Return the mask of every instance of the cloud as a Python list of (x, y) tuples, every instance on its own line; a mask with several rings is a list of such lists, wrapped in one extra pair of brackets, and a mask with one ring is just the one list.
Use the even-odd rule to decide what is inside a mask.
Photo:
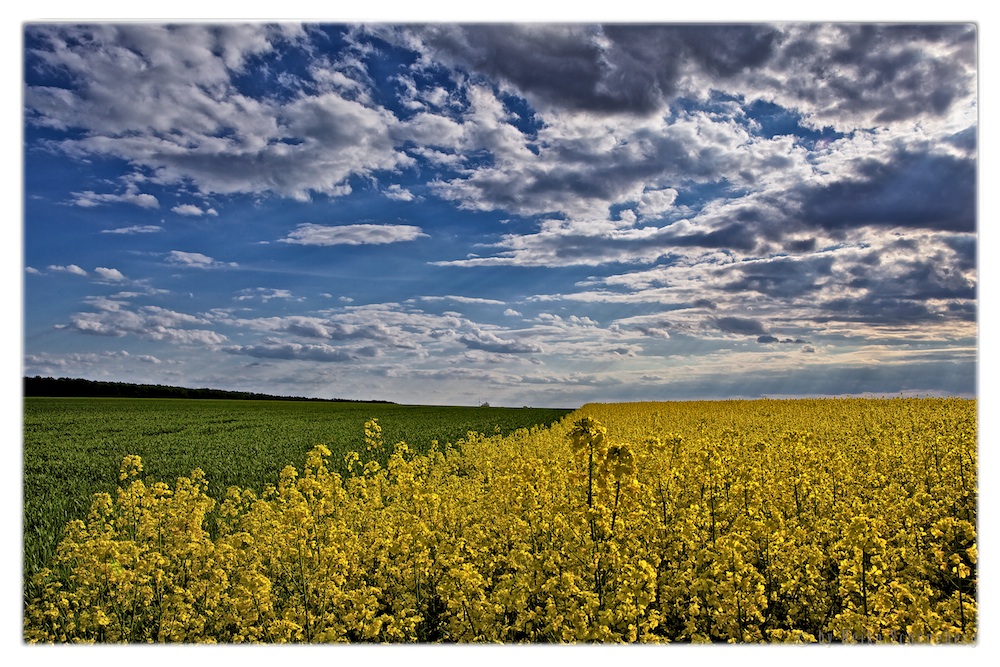
[(125, 276), (118, 270), (113, 268), (100, 267), (96, 267), (95, 272), (103, 281), (118, 282), (125, 280)]
[[(532, 363), (529, 359), (522, 362), (518, 357), (542, 351), (534, 331), (517, 332), (479, 324), (453, 312), (434, 314), (418, 309), (408, 302), (342, 307), (311, 314), (240, 319), (223, 314), (216, 319), (217, 324), (233, 328), (237, 335), (250, 341), (232, 350), (237, 353), (272, 358), (305, 358), (312, 355), (318, 360), (345, 361), (356, 359), (385, 358), (385, 363), (411, 365), (427, 363), (433, 365), (437, 359), (462, 357), (470, 368), (498, 362), (501, 356), (507, 357), (507, 364)], [(264, 338), (252, 339), (262, 333)]]
[(662, 326), (658, 326), (643, 324), (636, 324), (635, 329), (644, 335), (655, 338), (670, 339), (670, 334), (668, 329)]
[(289, 290), (263, 287), (249, 288), (240, 290), (234, 300), (239, 301), (253, 300), (258, 299), (266, 303), (273, 299), (281, 299), (303, 301), (304, 297), (295, 297)]
[(882, 159), (865, 159), (848, 178), (802, 192), (804, 222), (828, 229), (877, 225), (892, 227), (910, 227), (948, 231), (971, 232), (976, 229), (977, 169), (975, 160), (927, 152), (898, 151)]
[(334, 340), (338, 341), (357, 340), (375, 341), (395, 346), (412, 347), (412, 344), (406, 342), (404, 331), (378, 321), (370, 322), (361, 322), (356, 318), (340, 314), (335, 316), (323, 317), (297, 315), (225, 320), (227, 324), (260, 331), (284, 333), (303, 338)]
[(101, 233), (110, 234), (122, 234), (126, 235), (150, 233), (154, 233), (162, 231), (163, 227), (156, 225), (136, 225), (132, 226), (112, 229), (101, 230)]
[(418, 298), (423, 301), (433, 302), (440, 301), (451, 301), (459, 303), (468, 304), (497, 305), (505, 305), (506, 302), (498, 300), (478, 297), (470, 297), (451, 295), (446, 295), (442, 296), (423, 296)]
[(416, 198), (413, 193), (397, 184), (391, 185), (383, 191), (384, 196), (392, 200), (399, 201), (414, 201)]
[(278, 241), (291, 244), (323, 246), (385, 244), (409, 241), (428, 236), (419, 227), (410, 225), (376, 224), (359, 224), (332, 226), (305, 223), (299, 225), (284, 238)]
[(712, 320), (717, 328), (724, 332), (747, 335), (759, 335), (764, 333), (764, 327), (761, 322), (753, 319), (729, 316), (717, 317)]
[(430, 184), (438, 195), (471, 210), (503, 210), (524, 215), (562, 213), (576, 218), (608, 217), (611, 205), (641, 204), (645, 191), (663, 192), (646, 198), (650, 207), (663, 207), (668, 196), (661, 184), (681, 184), (739, 178), (739, 174), (767, 160), (767, 145), (787, 151), (782, 141), (754, 140), (742, 124), (695, 110), (678, 113), (676, 117), (609, 119), (553, 115), (539, 131), (534, 150), (528, 150), (529, 139), (502, 116), (495, 121), (499, 129), (490, 134), (494, 145), (503, 136), (502, 153), (493, 148), (495, 160), (468, 173)]
[(771, 90), (775, 101), (784, 106), (799, 109), (814, 128), (829, 125), (840, 130), (881, 126), (922, 118), (925, 122), (944, 117), (949, 111), (969, 103), (976, 93), (976, 26), (972, 24), (845, 24), (791, 24), (785, 28), (780, 51), (765, 69), (749, 73), (745, 80), (749, 90)]
[[(763, 132), (751, 112), (754, 100), (768, 103), (780, 96), (788, 105), (777, 109), (802, 122), (819, 110), (801, 86), (791, 98), (783, 83), (798, 83), (804, 59), (816, 69), (849, 62), (856, 80), (841, 79), (838, 87), (823, 90), (842, 99), (844, 116), (838, 124), (846, 132), (881, 128), (880, 116), (896, 110), (896, 94), (934, 95), (935, 86), (955, 89), (942, 95), (941, 109), (955, 110), (954, 129), (939, 129), (958, 135), (976, 122), (962, 105), (974, 103), (974, 57), (970, 59), (970, 26), (936, 27), (914, 26), (912, 30), (817, 25), (755, 26), (451, 26), (413, 29), (411, 37), (424, 45), (428, 58), (439, 57), (457, 67), (472, 67), (512, 86), (535, 104), (537, 116), (545, 121), (532, 133), (523, 132), (494, 96), (477, 86), (464, 120), (464, 142), (491, 150), (494, 160), (473, 170), (432, 184), (438, 195), (473, 210), (502, 210), (527, 215), (562, 213), (569, 217), (607, 216), (612, 205), (632, 205), (640, 216), (652, 219), (669, 212), (675, 219), (684, 213), (670, 207), (694, 183), (723, 182), (773, 191), (780, 200), (787, 190), (817, 180), (816, 167), (827, 168), (828, 163), (807, 161), (806, 144), (786, 134)], [(892, 70), (892, 76), (915, 88), (903, 92), (890, 86), (871, 98), (860, 117), (847, 116), (852, 104), (878, 87), (870, 78), (868, 60)], [(849, 55), (835, 48), (834, 35), (868, 45), (873, 51)], [(687, 239), (688, 243), (726, 244), (719, 227)], [(967, 163), (956, 177), (956, 202), (968, 202)], [(709, 95), (696, 88), (707, 74), (723, 93)], [(611, 116), (571, 113), (599, 108), (615, 100)], [(676, 95), (707, 102), (705, 110), (688, 103), (669, 106)], [(872, 155), (884, 155), (895, 135), (884, 133), (886, 144), (874, 148)], [(473, 132), (490, 109), (490, 132)], [(611, 70), (622, 74), (612, 87), (601, 85)], [(833, 188), (844, 177), (832, 172), (823, 187)], [(937, 173), (944, 163), (925, 165), (925, 173)], [(917, 118), (918, 103), (912, 113), (899, 115), (899, 121)], [(636, 67), (616, 71), (614, 63), (632, 62)], [(859, 134), (849, 140), (860, 145), (872, 135)], [(925, 218), (948, 206), (946, 196)], [(846, 201), (833, 189), (829, 201)], [(737, 240), (748, 250), (749, 233)], [(663, 115), (634, 114), (656, 108)], [(917, 217), (921, 206), (914, 204), (909, 215)], [(949, 183), (942, 183), (934, 190), (948, 192)], [(937, 77), (938, 73), (953, 72), (957, 78)], [(960, 223), (967, 225), (969, 217), (958, 212)], [(629, 75), (637, 86), (630, 95)], [(742, 228), (729, 226), (730, 236)], [(538, 96), (550, 96), (548, 106)]]
[(136, 192), (132, 192), (121, 195), (105, 194), (99, 194), (92, 191), (72, 193), (74, 197), (73, 204), (85, 208), (90, 208), (110, 203), (129, 203), (143, 208), (147, 208), (151, 209), (159, 207), (159, 202), (155, 196)]
[(322, 344), (305, 344), (290, 342), (269, 341), (254, 345), (228, 346), (222, 349), (231, 354), (237, 354), (269, 359), (298, 360), (321, 362), (344, 362), (351, 361), (363, 356), (374, 356), (369, 349), (364, 352), (348, 351), (339, 347)]
[(541, 351), (540, 346), (511, 339), (503, 339), (491, 332), (476, 329), (469, 333), (460, 337), (459, 341), (467, 347), (473, 349), (502, 354), (522, 354), (537, 353)]
[(785, 344), (803, 344), (807, 342), (800, 339), (793, 339), (789, 338), (781, 339), (771, 335), (762, 335), (757, 338), (757, 343), (768, 344), (776, 343)]
[(482, 73), (506, 83), (530, 99), (535, 106), (592, 112), (648, 114), (663, 107), (677, 91), (681, 79), (691, 65), (720, 77), (727, 77), (768, 58), (777, 40), (777, 29), (766, 26), (611, 26), (542, 24), (484, 25), (431, 25), (406, 30), (412, 38), (420, 40), (433, 56), (457, 67)]
[(60, 355), (47, 353), (39, 354), (29, 354), (25, 356), (26, 375), (31, 373), (27, 369), (36, 369), (46, 372), (65, 372), (69, 369), (76, 374), (81, 367), (94, 367), (105, 369), (110, 361), (122, 360), (127, 361), (136, 361), (143, 364), (160, 365), (165, 362), (153, 355), (143, 354), (132, 354), (125, 350), (94, 353), (73, 353)]
[(64, 266), (60, 265), (50, 265), (46, 268), (50, 271), (70, 273), (75, 275), (86, 276), (88, 275), (86, 271), (77, 265), (73, 264)]
[(723, 248), (746, 252), (755, 249), (757, 241), (750, 226), (737, 223), (729, 224), (719, 229), (702, 231), (690, 225), (677, 224), (661, 226), (632, 227), (619, 221), (585, 219), (563, 220), (543, 220), (537, 233), (503, 235), (502, 240), (486, 246), (499, 249), (493, 254), (485, 257), (475, 256), (457, 260), (442, 260), (433, 263), (442, 266), (528, 266), (561, 267), (572, 265), (595, 266), (611, 263), (652, 263), (670, 254), (677, 254), (679, 248)]
[[(82, 135), (51, 141), (52, 146), (76, 157), (103, 156), (123, 159), (154, 172), (160, 184), (190, 183), (203, 194), (271, 194), (308, 201), (312, 193), (336, 196), (351, 192), (348, 177), (407, 166), (413, 159), (396, 148), (392, 134), (399, 121), (391, 113), (350, 92), (358, 101), (333, 90), (287, 96), (254, 98), (240, 91), (235, 79), (250, 72), (253, 58), (305, 44), (306, 30), (291, 24), (198, 25), (110, 24), (96, 25), (30, 25), (26, 30), (30, 64), (64, 74), (63, 86), (30, 85), (25, 92), (26, 122), (36, 127), (82, 131)], [(85, 206), (125, 199), (87, 192), (77, 195), (77, 203)], [(152, 200), (140, 194), (131, 202), (151, 206)], [(306, 83), (307, 70), (286, 75)], [(318, 77), (323, 69), (315, 66), (311, 75)]]
[(199, 216), (208, 215), (217, 216), (218, 214), (214, 208), (209, 208), (204, 210), (195, 205), (189, 204), (174, 206), (171, 211), (180, 215), (189, 216)]
[(191, 325), (204, 325), (209, 323), (206, 319), (155, 306), (145, 306), (135, 310), (130, 309), (120, 302), (111, 302), (98, 312), (90, 312), (78, 313), (70, 317), (70, 324), (60, 326), (82, 333), (101, 336), (122, 337), (130, 334), (152, 340), (183, 344), (210, 346), (219, 345), (227, 340), (226, 336), (207, 329), (187, 328)]
[(219, 261), (200, 253), (173, 250), (168, 253), (167, 262), (174, 265), (192, 268), (209, 269), (238, 266), (237, 262), (231, 262), (227, 263)]
[[(656, 304), (670, 312), (647, 320), (626, 317), (630, 324), (651, 335), (666, 332), (705, 336), (721, 330), (756, 337), (783, 331), (795, 340), (819, 334), (877, 339), (907, 331), (906, 336), (930, 340), (944, 340), (975, 336), (977, 275), (971, 260), (973, 234), (869, 227), (844, 232), (840, 241), (820, 236), (816, 244), (824, 249), (806, 253), (765, 257), (744, 257), (728, 251), (675, 251), (668, 260), (652, 268), (608, 275), (588, 282), (581, 290), (543, 297), (592, 304)], [(710, 316), (720, 313), (759, 322), (763, 330), (723, 320), (721, 329)]]
[(644, 191), (640, 200), (638, 208), (638, 212), (643, 218), (656, 217), (672, 208), (678, 195), (677, 189), (669, 188), (654, 190), (648, 190)]
[[(27, 27), (29, 65), (65, 74), (62, 85), (30, 85), (25, 94), (26, 121), (31, 125), (86, 133), (50, 143), (74, 156), (108, 155), (151, 170), (160, 183), (191, 182), (200, 192), (271, 194), (305, 200), (316, 194), (340, 196), (351, 191), (351, 178), (413, 167), (416, 157), (457, 165), (476, 151), (487, 151), (493, 159), (463, 177), (444, 177), (435, 187), (439, 194), (469, 207), (538, 214), (562, 211), (577, 215), (634, 199), (640, 217), (664, 214), (670, 191), (682, 192), (683, 181), (732, 177), (777, 156), (739, 156), (757, 150), (733, 130), (754, 126), (733, 110), (761, 101), (778, 106), (811, 127), (835, 126), (843, 133), (964, 110), (968, 122), (952, 131), (957, 136), (975, 122), (975, 25), (926, 26), (830, 24), (671, 25), (505, 24), (354, 27), (344, 30), (345, 48), (333, 62), (308, 42), (320, 32), (293, 25), (108, 25), (96, 26), (40, 25)], [(398, 73), (399, 102), (417, 113), (395, 113), (375, 102), (367, 61), (372, 33), (419, 57), (417, 66)], [(695, 133), (685, 123), (687, 100), (706, 100), (705, 76), (731, 100)], [(308, 68), (295, 68), (291, 57), (278, 77), (264, 70), (260, 60), (300, 50), (313, 52)], [(274, 96), (255, 96), (240, 80), (270, 75), (285, 87)], [(417, 85), (418, 75), (450, 68), (454, 77), (449, 84)], [(132, 195), (98, 195), (88, 191), (77, 198), (83, 206)], [(731, 147), (717, 143), (727, 115), (733, 117)], [(519, 116), (504, 99), (526, 99), (533, 116)], [(408, 199), (413, 193), (395, 184), (385, 196)]]
[(788, 108), (798, 108), (817, 128), (828, 124), (838, 128), (871, 127), (931, 115), (941, 115), (975, 95), (976, 27), (972, 24), (785, 24), (779, 25), (752, 24), (736, 25), (589, 25), (527, 24), (437, 25), (413, 27), (383, 34), (404, 36), (398, 42), (419, 45), (427, 59), (441, 61), (457, 69), (486, 75), (524, 96), (541, 110), (646, 115), (665, 110), (679, 97), (702, 98), (706, 91), (699, 83), (709, 78), (717, 89), (727, 89), (751, 102), (755, 99), (774, 100)]
[(598, 387), (609, 387), (621, 384), (621, 380), (606, 375), (578, 373), (555, 375), (527, 375), (519, 377), (518, 382), (530, 385), (552, 385), (560, 387), (587, 386)]
[(747, 260), (731, 268), (732, 280), (719, 286), (721, 290), (737, 293), (755, 292), (777, 298), (788, 298), (797, 297), (819, 290), (831, 276), (837, 258), (832, 254), (815, 254), (802, 256), (781, 256), (757, 260)]

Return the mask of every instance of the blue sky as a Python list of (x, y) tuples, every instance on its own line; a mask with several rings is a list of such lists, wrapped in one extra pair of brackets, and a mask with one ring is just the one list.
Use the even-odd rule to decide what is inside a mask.
[(411, 403), (575, 406), (592, 401), (868, 394), (975, 395), (977, 345), (977, 29), (971, 24), (457, 24), (230, 23), (24, 24), (23, 373)]

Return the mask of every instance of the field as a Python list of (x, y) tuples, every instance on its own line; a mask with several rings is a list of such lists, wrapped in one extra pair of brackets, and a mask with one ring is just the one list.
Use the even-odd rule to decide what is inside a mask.
[[(335, 452), (314, 418), (304, 416), (295, 465), (285, 465), (265, 442), (287, 442), (295, 427), (256, 440), (202, 414), (175, 418), (205, 442), (232, 432), (230, 446), (184, 446), (194, 438), (170, 440), (187, 469), (179, 480), (158, 459), (153, 419), (141, 440), (102, 444), (110, 435), (94, 437), (79, 457), (101, 455), (87, 482), (119, 487), (94, 496), (89, 512), (69, 522), (57, 553), (35, 574), (25, 609), (26, 641), (171, 642), (487, 642), (971, 642), (978, 636), (977, 538), (978, 476), (976, 401), (952, 399), (829, 399), (587, 405), (548, 428), (521, 429), (489, 436), (439, 437), (437, 446), (411, 432), (412, 446), (398, 445), (392, 421), (404, 415), (357, 413), (352, 433)], [(252, 461), (256, 483), (233, 482), (231, 467)]]
[(114, 492), (118, 485), (118, 468), (125, 455), (140, 455), (149, 478), (171, 482), (199, 467), (207, 474), (209, 495), (220, 500), (229, 485), (262, 490), (266, 483), (277, 484), (279, 472), (288, 464), (301, 464), (311, 447), (322, 443), (336, 453), (332, 468), (343, 464), (343, 453), (364, 448), (364, 423), (373, 417), (380, 422), (386, 442), (406, 441), (417, 453), (427, 451), (435, 438), (443, 444), (464, 438), (468, 431), (509, 434), (517, 429), (557, 421), (567, 410), (412, 406), (377, 403), (156, 399), (58, 398), (27, 397), (24, 402), (24, 551), (26, 579), (52, 558), (67, 521), (85, 518), (94, 492)]

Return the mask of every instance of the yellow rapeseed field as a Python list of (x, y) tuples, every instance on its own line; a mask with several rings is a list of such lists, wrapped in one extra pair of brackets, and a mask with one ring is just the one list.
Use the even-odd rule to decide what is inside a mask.
[[(329, 449), (316, 445), (300, 469), (285, 467), (278, 485), (257, 493), (232, 486), (218, 503), (206, 494), (207, 483), (199, 469), (172, 486), (144, 478), (139, 457), (123, 459), (118, 495), (97, 494), (86, 521), (71, 521), (54, 562), (35, 577), (42, 594), (25, 605), (24, 638), (30, 642), (777, 642), (847, 641), (920, 642), (975, 641), (977, 630), (977, 421), (975, 400), (901, 398), (605, 404), (587, 405), (554, 426), (501, 437), (476, 436), (416, 456), (403, 444), (383, 443), (377, 421), (366, 423), (366, 450), (347, 454), (349, 476), (329, 472)], [(382, 449), (393, 452), (385, 468), (376, 462)]]

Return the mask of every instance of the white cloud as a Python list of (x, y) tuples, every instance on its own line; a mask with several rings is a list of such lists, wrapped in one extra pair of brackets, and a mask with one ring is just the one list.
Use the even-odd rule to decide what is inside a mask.
[(120, 234), (129, 235), (133, 234), (154, 233), (162, 231), (163, 228), (157, 225), (135, 225), (133, 226), (102, 230), (101, 233), (110, 234)]
[[(502, 210), (523, 215), (560, 214), (576, 219), (610, 219), (612, 206), (639, 203), (641, 216), (654, 218), (671, 209), (679, 183), (714, 182), (726, 179), (738, 184), (759, 170), (761, 148), (756, 145), (776, 143), (784, 150), (784, 139), (770, 140), (752, 136), (735, 118), (688, 110), (673, 117), (623, 118), (549, 111), (533, 142), (494, 113), (491, 131), (485, 132), (476, 114), (466, 120), (468, 135), (467, 151), (489, 150), (494, 161), (455, 176), (430, 183), (438, 195), (470, 210)], [(803, 157), (794, 164), (786, 160), (785, 168), (797, 167), (808, 169)]]
[[(301, 25), (178, 25), (108, 24), (94, 27), (34, 26), (31, 32), (41, 46), (30, 53), (34, 59), (88, 84), (80, 88), (29, 87), (25, 93), (26, 121), (36, 126), (84, 130), (87, 136), (52, 142), (70, 155), (84, 158), (95, 155), (117, 157), (153, 171), (159, 184), (192, 183), (200, 193), (270, 193), (307, 201), (313, 192), (334, 196), (349, 193), (348, 177), (404, 167), (414, 160), (396, 148), (393, 133), (398, 122), (394, 115), (353, 91), (308, 93), (304, 90), (284, 102), (271, 98), (252, 98), (238, 92), (232, 78), (240, 74), (248, 59), (294, 43), (306, 36)], [(76, 203), (85, 207), (119, 200), (152, 207), (156, 201), (147, 195), (104, 195), (78, 192)], [(348, 81), (341, 75), (334, 82)]]
[(432, 302), (439, 301), (453, 301), (458, 303), (469, 304), (498, 305), (505, 305), (506, 302), (498, 300), (478, 297), (471, 297), (451, 295), (443, 296), (421, 296), (420, 300)]
[(221, 344), (227, 340), (227, 336), (211, 330), (200, 328), (187, 328), (191, 325), (206, 325), (210, 322), (203, 318), (155, 306), (145, 306), (135, 310), (127, 309), (122, 303), (113, 308), (109, 308), (94, 312), (78, 313), (70, 317), (70, 323), (62, 327), (83, 333), (102, 336), (122, 337), (130, 334), (156, 341), (164, 341), (174, 343), (212, 346)]
[(414, 201), (416, 198), (413, 193), (397, 184), (392, 184), (382, 192), (389, 199), (397, 201)]
[(647, 190), (643, 192), (638, 209), (639, 214), (644, 218), (651, 217), (655, 217), (671, 209), (678, 195), (677, 189), (669, 188), (657, 190)]
[(268, 341), (260, 344), (224, 347), (225, 352), (269, 359), (298, 360), (321, 362), (347, 362), (363, 356), (375, 356), (367, 351), (349, 351), (336, 346), (321, 344), (305, 344), (290, 342)]
[(236, 262), (225, 263), (214, 259), (201, 253), (172, 250), (167, 254), (167, 262), (174, 265), (195, 268), (208, 269), (239, 266)]
[(96, 267), (95, 271), (101, 279), (106, 281), (117, 282), (125, 280), (125, 276), (118, 270), (113, 268), (100, 267)]
[(180, 215), (189, 216), (201, 216), (207, 213), (197, 206), (189, 204), (174, 206), (171, 211)]
[(86, 276), (88, 275), (86, 271), (77, 265), (71, 264), (66, 266), (58, 265), (50, 265), (47, 267), (49, 271), (70, 273), (75, 275)]
[(331, 226), (305, 223), (299, 225), (284, 238), (279, 240), (284, 243), (321, 246), (383, 244), (410, 241), (427, 236), (419, 227), (410, 225), (378, 224), (359, 224)]
[(650, 226), (641, 228), (622, 227), (622, 221), (586, 219), (546, 220), (541, 223), (539, 232), (531, 234), (506, 234), (498, 242), (485, 246), (499, 249), (493, 254), (485, 257), (473, 256), (459, 260), (441, 260), (433, 263), (442, 266), (529, 266), (550, 267), (575, 265), (596, 266), (611, 262), (634, 263), (652, 262), (669, 253), (676, 245), (676, 236), (671, 228)]
[(300, 301), (305, 299), (302, 297), (295, 297), (289, 290), (260, 287), (240, 290), (234, 300), (238, 301), (242, 301), (258, 299), (264, 302), (267, 302), (273, 299), (280, 299)]
[(74, 199), (72, 204), (86, 208), (90, 208), (109, 203), (129, 203), (144, 208), (159, 208), (159, 203), (155, 196), (136, 192), (130, 192), (121, 195), (107, 194), (99, 194), (92, 191), (81, 192), (73, 193)]
[(136, 361), (146, 364), (160, 365), (164, 362), (154, 355), (142, 354), (132, 354), (125, 350), (96, 353), (74, 353), (61, 355), (48, 353), (25, 355), (25, 362), (26, 369), (31, 368), (51, 372), (57, 370), (61, 372), (67, 369), (77, 369), (83, 367), (95, 367), (106, 368), (109, 361), (117, 360)]
[(463, 144), (465, 135), (463, 125), (446, 116), (429, 113), (418, 113), (400, 127), (397, 131), (403, 138), (410, 140), (423, 147), (433, 147), (450, 151), (458, 150)]

